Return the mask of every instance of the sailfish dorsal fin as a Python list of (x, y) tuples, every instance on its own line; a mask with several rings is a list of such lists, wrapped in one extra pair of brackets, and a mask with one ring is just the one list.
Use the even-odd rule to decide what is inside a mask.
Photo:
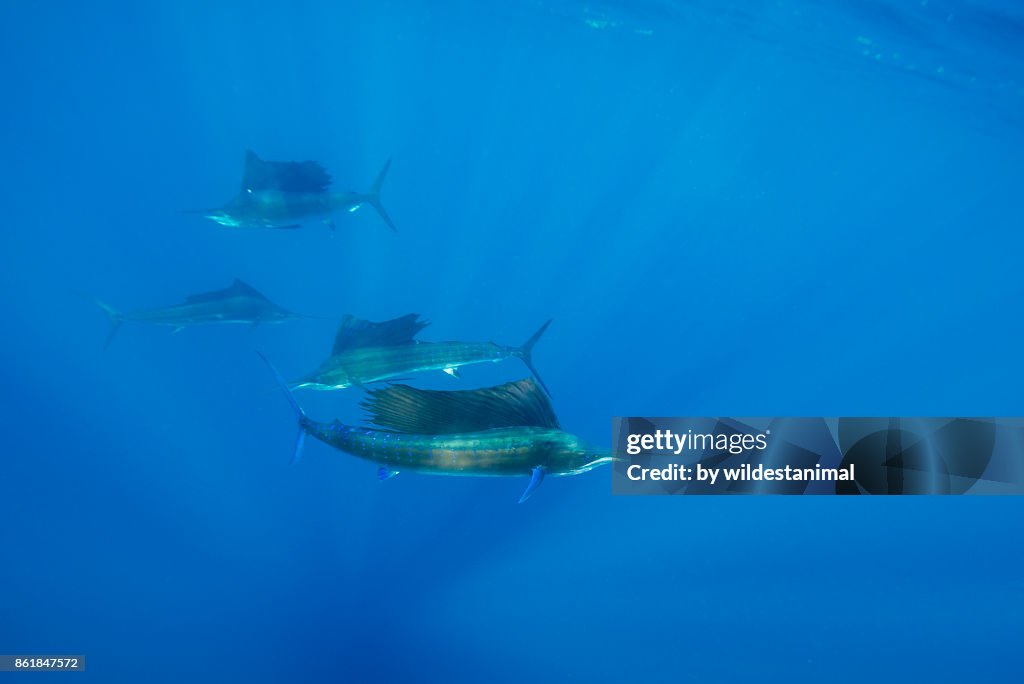
[(349, 315), (344, 317), (338, 329), (332, 351), (332, 356), (353, 348), (392, 346), (412, 343), (419, 332), (430, 323), (420, 319), (418, 314), (409, 314), (392, 320), (380, 322), (372, 322)]
[(251, 150), (247, 149), (241, 189), (242, 193), (269, 190), (285, 192), (296, 192), (319, 193), (325, 192), (333, 180), (322, 165), (314, 161), (291, 162), (267, 161), (260, 158)]
[(528, 378), (493, 387), (473, 390), (451, 391), (423, 390), (400, 384), (370, 391), (361, 406), (367, 411), (367, 421), (382, 428), (417, 434), (448, 434), (474, 432), (503, 427), (532, 426), (558, 429), (559, 425), (549, 400), (532, 378)]
[(196, 303), (213, 301), (225, 299), (234, 296), (248, 296), (263, 299), (267, 298), (254, 288), (241, 280), (235, 279), (231, 286), (222, 289), (208, 292), (191, 295), (186, 298), (186, 303)]

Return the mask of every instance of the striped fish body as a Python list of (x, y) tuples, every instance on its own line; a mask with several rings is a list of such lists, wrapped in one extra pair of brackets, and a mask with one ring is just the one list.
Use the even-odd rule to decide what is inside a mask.
[(179, 327), (209, 323), (251, 323), (267, 319), (284, 320), (289, 316), (288, 312), (261, 302), (240, 297), (217, 301), (177, 305), (157, 309), (129, 312), (121, 315), (121, 320)]
[(578, 437), (558, 429), (539, 427), (510, 427), (467, 433), (434, 435), (412, 434), (352, 426), (337, 422), (321, 423), (305, 418), (302, 428), (319, 440), (341, 451), (368, 460), (395, 471), (417, 471), (431, 474), (473, 476), (522, 476), (539, 466), (545, 468), (549, 475), (570, 475), (589, 470), (594, 460), (593, 452), (587, 449)]
[(518, 502), (527, 500), (548, 475), (577, 475), (614, 460), (608, 452), (587, 447), (579, 438), (561, 429), (547, 396), (533, 378), (472, 390), (424, 390), (404, 385), (395, 385), (368, 391), (362, 405), (367, 414), (367, 422), (377, 427), (358, 427), (338, 422), (319, 422), (308, 417), (288, 390), (283, 379), (271, 365), (272, 371), (284, 390), (299, 420), (299, 434), (293, 455), (293, 463), (298, 460), (307, 434), (336, 449), (379, 465), (378, 479), (389, 479), (400, 472), (410, 470), (430, 474), (472, 476), (529, 476), (529, 482)]
[(222, 225), (233, 227), (251, 227), (270, 228), (293, 227), (305, 220), (327, 218), (337, 211), (355, 211), (366, 201), (366, 196), (352, 192), (284, 192), (269, 190), (248, 192), (223, 208), (210, 213), (209, 217)]
[(418, 341), (410, 344), (376, 347), (357, 347), (333, 356), (319, 369), (294, 385), (293, 388), (303, 387), (330, 390), (395, 378), (410, 373), (423, 371), (453, 369), (468, 365), (500, 361), (521, 356), (519, 349), (488, 342), (482, 343)]

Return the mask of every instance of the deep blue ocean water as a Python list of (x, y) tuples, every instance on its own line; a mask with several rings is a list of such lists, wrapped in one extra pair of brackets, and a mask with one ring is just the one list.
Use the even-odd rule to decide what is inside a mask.
[[(79, 291), (127, 310), (170, 304), (242, 278), (285, 307), (335, 318), (349, 313), (375, 321), (417, 311), (433, 322), (422, 337), (520, 343), (546, 318), (555, 320), (535, 352), (563, 427), (605, 444), (615, 415), (1023, 415), (1024, 13), (1010, 0), (585, 2), (389, 2), (6, 3), (0, 12), (3, 76), (0, 263), (3, 458), (0, 470), (0, 653), (86, 653), (88, 673), (32, 676), (97, 681), (1019, 681), (1024, 615), (1021, 498), (613, 497), (608, 469), (550, 481), (520, 507), (521, 480), (404, 476), (379, 484), (374, 467), (311, 441), (300, 464), (288, 467), (295, 422), (255, 349), (293, 376), (315, 367), (331, 347), (333, 320), (169, 330), (127, 323), (105, 353), (106, 316)], [(217, 206), (236, 193), (246, 148), (270, 159), (317, 159), (343, 188), (366, 189), (387, 157), (395, 158), (382, 196), (400, 231), (392, 234), (369, 209), (297, 231), (233, 230), (179, 211)], [(525, 376), (522, 366), (509, 362), (415, 379), (424, 388), (477, 387)], [(358, 421), (359, 390), (299, 396), (311, 416)]]

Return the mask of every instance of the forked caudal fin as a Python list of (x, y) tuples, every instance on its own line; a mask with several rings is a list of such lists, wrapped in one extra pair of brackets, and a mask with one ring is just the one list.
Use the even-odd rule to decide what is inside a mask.
[(390, 168), (391, 158), (389, 158), (379, 173), (369, 192), (363, 196), (363, 201), (371, 205), (377, 212), (384, 221), (393, 231), (397, 232), (397, 229), (384, 207), (381, 201), (380, 195), (382, 186)]
[(298, 417), (299, 431), (296, 441), (291, 462), (292, 465), (298, 462), (307, 433), (305, 421), (305, 415), (283, 378), (274, 366), (260, 351), (256, 352), (268, 367)]
[(533, 348), (551, 323), (553, 319), (549, 319), (518, 349), (517, 353), (538, 383), (547, 395), (551, 397), (551, 392), (543, 381), (533, 364), (532, 357)]
[(103, 345), (104, 352), (108, 348), (119, 329), (123, 321), (123, 317), (121, 313), (106, 303), (94, 298), (88, 296), (80, 292), (75, 293), (85, 299), (93, 301), (98, 306), (108, 315), (111, 321), (111, 326)]

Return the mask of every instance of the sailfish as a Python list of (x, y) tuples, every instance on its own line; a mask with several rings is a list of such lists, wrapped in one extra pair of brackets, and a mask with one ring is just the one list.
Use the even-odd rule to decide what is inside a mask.
[(378, 479), (387, 480), (404, 470), (436, 475), (530, 477), (518, 503), (526, 501), (548, 476), (578, 475), (615, 460), (609, 453), (585, 444), (579, 437), (562, 430), (548, 398), (532, 377), (484, 389), (453, 391), (423, 390), (400, 384), (369, 391), (363, 406), (373, 427), (359, 427), (338, 422), (319, 422), (306, 416), (284, 381), (267, 359), (260, 354), (271, 370), (296, 414), (299, 430), (292, 461), (297, 463), (307, 435), (343, 452), (378, 464)]
[(409, 314), (389, 321), (373, 322), (346, 315), (340, 324), (330, 356), (316, 370), (291, 384), (291, 389), (308, 388), (322, 390), (342, 389), (400, 377), (413, 372), (440, 370), (457, 377), (459, 368), (463, 366), (518, 358), (526, 365), (543, 389), (548, 391), (533, 365), (532, 350), (552, 321), (547, 321), (521, 346), (508, 346), (490, 342), (471, 342), (449, 341), (433, 342), (417, 340), (416, 335), (429, 324), (416, 314)]
[(223, 226), (292, 229), (312, 220), (323, 221), (333, 229), (333, 215), (341, 211), (353, 212), (365, 205), (371, 205), (392, 231), (397, 229), (381, 202), (380, 193), (392, 160), (387, 160), (370, 189), (364, 193), (352, 191), (333, 191), (329, 189), (333, 179), (322, 166), (315, 161), (287, 162), (261, 160), (253, 151), (247, 150), (242, 184), (238, 195), (222, 207), (202, 212), (208, 218)]
[(94, 300), (109, 316), (112, 324), (104, 345), (108, 347), (124, 320), (170, 326), (175, 333), (186, 327), (202, 324), (223, 323), (257, 324), (264, 322), (281, 322), (286, 320), (312, 317), (294, 313), (272, 302), (250, 285), (236, 278), (227, 288), (187, 296), (183, 303), (160, 308), (122, 313), (102, 301)]

